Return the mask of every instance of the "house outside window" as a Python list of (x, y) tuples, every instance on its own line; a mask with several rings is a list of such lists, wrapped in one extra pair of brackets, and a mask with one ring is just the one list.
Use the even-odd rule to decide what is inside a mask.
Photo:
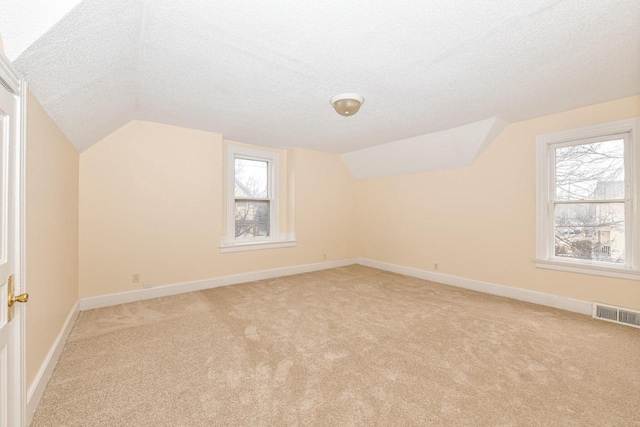
[(631, 119), (551, 134), (537, 136), (537, 233), (536, 263), (538, 267), (617, 277), (637, 279), (640, 265), (638, 258), (638, 176), (637, 119)]

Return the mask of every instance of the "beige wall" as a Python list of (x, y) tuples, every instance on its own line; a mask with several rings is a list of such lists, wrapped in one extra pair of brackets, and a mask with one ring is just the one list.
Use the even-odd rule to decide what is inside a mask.
[[(283, 209), (282, 225), (290, 229), (293, 224), (299, 240), (298, 247), (223, 254), (219, 251), (220, 238), (224, 232), (223, 162), (225, 141), (218, 134), (134, 120), (81, 154), (80, 159), (80, 297), (86, 297), (143, 288), (143, 283), (150, 282), (157, 286), (261, 270), (319, 262), (326, 260), (341, 259), (355, 256), (355, 242), (353, 230), (355, 181), (338, 156), (313, 151), (296, 149), (286, 152), (281, 163), (286, 184), (282, 202), (293, 201), (296, 209)], [(140, 283), (132, 283), (133, 273), (140, 273)]]
[[(140, 121), (131, 122), (80, 155), (80, 296), (85, 297), (138, 289), (146, 282), (162, 285), (315, 262), (357, 256), (429, 270), (438, 262), (439, 272), (590, 301), (599, 301), (640, 308), (639, 282), (538, 269), (532, 263), (535, 253), (535, 135), (640, 115), (640, 97), (633, 97), (513, 124), (468, 168), (355, 181), (338, 156), (296, 148), (282, 153), (282, 176), (281, 229), (297, 232), (299, 242), (296, 248), (220, 254), (219, 243), (224, 231), (224, 175), (225, 145), (234, 143), (217, 134)], [(140, 283), (133, 283), (132, 274), (140, 273)]]
[(358, 256), (431, 271), (437, 262), (442, 273), (590, 301), (606, 302), (640, 310), (640, 281), (616, 279), (539, 269), (534, 267), (535, 247), (535, 135), (632, 117), (640, 116), (640, 95), (512, 124), (496, 140), (470, 167), (458, 169), (357, 181)]
[(27, 385), (31, 385), (46, 356), (62, 328), (67, 317), (78, 298), (78, 180), (79, 154), (44, 110), (34, 96), (30, 94), (28, 102), (26, 225), (26, 262), (27, 284), (30, 296), (27, 319)]

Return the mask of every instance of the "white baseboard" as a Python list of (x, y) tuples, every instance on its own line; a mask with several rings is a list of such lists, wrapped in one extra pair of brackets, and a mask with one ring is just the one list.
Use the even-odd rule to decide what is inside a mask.
[(471, 290), (561, 309), (582, 314), (591, 315), (593, 303), (560, 296), (519, 288), (496, 284), (425, 270), (418, 269), (364, 258), (351, 258), (347, 259), (273, 269), (168, 285), (147, 289), (143, 289), (80, 299), (78, 309), (81, 311), (167, 296), (242, 283), (316, 271), (351, 265), (355, 263), (383, 270)]
[(273, 269), (214, 278), (162, 286), (151, 288), (85, 298), (80, 299), (79, 311), (81, 311), (150, 299), (230, 285), (304, 273), (352, 265), (356, 263), (355, 257), (347, 259)]
[(73, 326), (79, 313), (79, 301), (76, 301), (68, 315), (59, 334), (54, 342), (28, 390), (27, 397), (27, 421), (26, 425), (30, 425), (37, 406), (45, 390), (49, 380), (61, 354)]
[(404, 275), (471, 290), (518, 300), (556, 308), (587, 315), (591, 315), (592, 311), (592, 303), (588, 302), (530, 290), (501, 285), (430, 271), (424, 270), (362, 258), (356, 258), (358, 264)]

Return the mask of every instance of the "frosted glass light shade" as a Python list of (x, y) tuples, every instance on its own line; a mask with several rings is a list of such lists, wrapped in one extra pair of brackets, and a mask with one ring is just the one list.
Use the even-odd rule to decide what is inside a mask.
[(343, 116), (351, 116), (357, 113), (364, 101), (363, 97), (357, 94), (353, 93), (347, 93), (334, 96), (331, 100), (331, 105), (333, 106), (337, 113)]

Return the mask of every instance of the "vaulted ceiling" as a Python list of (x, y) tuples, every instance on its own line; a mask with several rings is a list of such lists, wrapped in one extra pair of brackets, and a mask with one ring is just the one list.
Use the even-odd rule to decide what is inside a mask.
[[(440, 0), (273, 0), (89, 0), (35, 1), (3, 0), (0, 6), (0, 27), (8, 55), (45, 108), (79, 150), (84, 150), (133, 118), (217, 132), (238, 141), (284, 148), (297, 147), (344, 153), (488, 120), (511, 122), (640, 93), (640, 2), (636, 0)], [(341, 92), (359, 92), (366, 100), (358, 115), (346, 118), (334, 113), (328, 99)], [(485, 143), (482, 136), (469, 148), (475, 152)]]

